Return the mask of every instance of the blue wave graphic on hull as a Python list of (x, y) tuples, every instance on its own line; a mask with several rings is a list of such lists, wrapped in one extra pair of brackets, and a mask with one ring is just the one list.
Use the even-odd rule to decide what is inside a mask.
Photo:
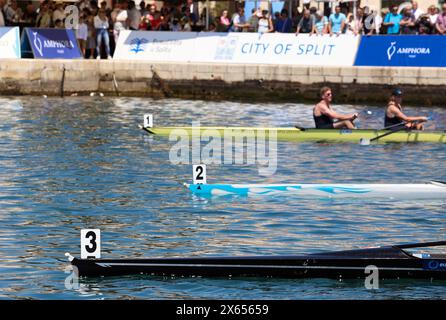
[(313, 189), (318, 190), (332, 194), (337, 194), (345, 192), (348, 193), (352, 193), (359, 194), (368, 193), (372, 190), (367, 189), (355, 188), (349, 187), (329, 186), (324, 186), (320, 187), (316, 187)]
[[(229, 184), (225, 184), (217, 185), (219, 184), (208, 185), (204, 184), (202, 185), (190, 185), (189, 188), (193, 193), (205, 195), (219, 194), (222, 195), (233, 195), (248, 196), (250, 193), (260, 195), (276, 194), (278, 192), (290, 192), (303, 190), (302, 186), (297, 185), (295, 186), (259, 186), (241, 187), (239, 186), (235, 187)], [(320, 186), (318, 187), (308, 187), (304, 190), (315, 190), (330, 194), (352, 193), (355, 194), (363, 194), (371, 192), (370, 189), (336, 186)]]

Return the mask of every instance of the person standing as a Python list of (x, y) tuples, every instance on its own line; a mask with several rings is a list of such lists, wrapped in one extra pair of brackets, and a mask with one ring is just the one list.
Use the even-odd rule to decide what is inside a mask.
[(82, 56), (85, 57), (87, 40), (88, 36), (88, 27), (86, 23), (85, 24), (85, 19), (83, 15), (82, 14), (79, 18), (78, 27), (76, 30), (76, 38), (78, 42), (79, 47), (82, 53)]
[(402, 15), (398, 13), (398, 8), (397, 6), (393, 6), (391, 10), (391, 12), (387, 13), (387, 14), (384, 19), (383, 26), (387, 28), (387, 34), (390, 35), (395, 35), (400, 33), (400, 23), (402, 19)]
[(245, 14), (244, 8), (240, 7), (239, 6), (238, 12), (233, 16), (232, 23), (231, 31), (236, 32), (243, 32), (244, 28), (248, 28), (250, 25), (250, 24), (246, 22), (244, 12)]
[(49, 11), (49, 7), (47, 2), (43, 2), (40, 7), (40, 10), (36, 20), (36, 27), (39, 28), (50, 28), (52, 24), (52, 19), (51, 15)]
[(335, 13), (332, 13), (329, 18), (329, 29), (330, 35), (336, 34), (338, 35), (342, 33), (345, 28), (346, 21), (346, 17), (342, 12), (341, 14), (341, 10), (340, 6), (336, 6), (335, 9)]
[(324, 16), (321, 10), (318, 10), (315, 14), (315, 23), (313, 27), (312, 34), (320, 35), (327, 34), (328, 32), (328, 20), (326, 16)]
[(313, 30), (314, 25), (315, 27), (315, 18), (312, 14), (311, 16), (309, 9), (305, 9), (303, 15), (303, 16), (299, 22), (297, 27), (296, 34), (297, 35), (300, 33), (311, 33)]
[(100, 9), (97, 16), (94, 19), (94, 25), (96, 32), (96, 43), (97, 59), (101, 59), (101, 50), (102, 42), (104, 42), (105, 51), (108, 59), (111, 59), (110, 52), (109, 36), (108, 32), (109, 24), (108, 19), (106, 15), (106, 10)]
[(89, 59), (94, 59), (94, 54), (96, 47), (96, 39), (94, 21), (94, 17), (91, 13), (89, 9), (85, 8), (84, 10), (85, 16), (85, 22), (87, 25), (88, 32), (87, 33), (87, 39), (86, 50), (89, 54)]
[(274, 31), (272, 21), (268, 14), (268, 10), (262, 10), (262, 16), (259, 18), (258, 23), (258, 33), (270, 33)]
[(37, 14), (32, 2), (33, 1), (29, 1), (26, 6), (25, 9), (22, 19), (22, 22), (28, 25), (32, 25), (34, 26), (36, 22)]
[(52, 17), (53, 21), (59, 20), (64, 21), (66, 17), (64, 10), (64, 6), (62, 2), (57, 2), (56, 4), (56, 8), (53, 12)]
[(138, 30), (141, 19), (141, 15), (140, 11), (136, 9), (136, 6), (134, 1), (130, 1), (128, 4), (128, 12), (127, 10), (128, 18), (128, 25), (130, 30)]
[(5, 4), (5, 0), (0, 0), (0, 27), (4, 27), (5, 25), (5, 18), (3, 13), (3, 9)]
[(9, 6), (4, 10), (3, 14), (7, 24), (10, 25), (15, 25), (21, 21), (23, 16), (23, 12), (22, 12), (21, 8), (18, 7), (17, 2), (16, 0), (12, 0)]
[(437, 20), (435, 25), (437, 33), (443, 35), (445, 35), (446, 33), (446, 3), (443, 3), (442, 8), (442, 12), (438, 15)]
[(115, 7), (114, 11), (113, 12), (112, 17), (114, 17), (113, 24), (113, 33), (115, 42), (117, 45), (120, 32), (127, 29), (127, 25), (128, 15), (127, 11), (128, 5), (127, 1), (124, 1), (120, 3), (119, 7)]
[(286, 9), (282, 9), (280, 15), (279, 19), (276, 22), (274, 28), (276, 32), (283, 33), (291, 33), (292, 27), (292, 21), (288, 16), (288, 10)]
[(438, 17), (438, 13), (436, 11), (436, 7), (433, 5), (429, 7), (428, 12), (428, 16), (432, 27), (435, 27), (436, 22)]
[(259, 9), (252, 9), (251, 14), (252, 12), (251, 16), (248, 21), (249, 25), (248, 31), (251, 32), (257, 32), (258, 26), (258, 21), (261, 16), (261, 11), (260, 13)]
[(231, 24), (230, 18), (229, 20), (228, 16), (228, 10), (223, 10), (221, 15), (218, 19), (217, 31), (220, 32), (228, 32)]
[(416, 1), (412, 1), (412, 7), (411, 12), (415, 18), (417, 21), (424, 12), (420, 9), (419, 10), (418, 3)]
[(412, 12), (411, 8), (407, 8), (403, 10), (403, 17), (400, 23), (401, 34), (416, 34), (416, 27), (415, 22), (416, 24), (416, 19)]

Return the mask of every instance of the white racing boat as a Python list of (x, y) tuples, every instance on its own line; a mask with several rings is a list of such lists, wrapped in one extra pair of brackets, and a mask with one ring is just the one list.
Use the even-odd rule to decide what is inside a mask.
[(446, 182), (434, 181), (422, 184), (184, 184), (193, 194), (204, 196), (249, 196), (253, 195), (260, 196), (272, 196), (293, 195), (314, 198), (371, 198), (411, 200), (424, 199), (437, 200), (446, 200)]

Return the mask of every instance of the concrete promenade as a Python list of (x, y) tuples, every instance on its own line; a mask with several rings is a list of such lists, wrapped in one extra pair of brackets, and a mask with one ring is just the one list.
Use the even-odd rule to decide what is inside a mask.
[(405, 92), (405, 103), (417, 105), (445, 105), (446, 79), (446, 69), (436, 68), (344, 67), (329, 67), (274, 65), (155, 62), (114, 60), (36, 60), (32, 59), (10, 60), (1, 59), (0, 64), (0, 95), (63, 95), (67, 96), (72, 94), (87, 95), (93, 92), (101, 92), (107, 95), (192, 98), (201, 99), (231, 99), (249, 101), (315, 101), (319, 88), (323, 85), (330, 85), (334, 90), (336, 103), (364, 103), (383, 102), (388, 98), (388, 94), (393, 86), (400, 86)]

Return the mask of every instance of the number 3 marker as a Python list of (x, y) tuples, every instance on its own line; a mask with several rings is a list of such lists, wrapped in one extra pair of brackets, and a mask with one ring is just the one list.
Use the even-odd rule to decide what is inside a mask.
[(99, 259), (101, 256), (101, 248), (100, 229), (81, 229), (81, 259), (95, 258)]

